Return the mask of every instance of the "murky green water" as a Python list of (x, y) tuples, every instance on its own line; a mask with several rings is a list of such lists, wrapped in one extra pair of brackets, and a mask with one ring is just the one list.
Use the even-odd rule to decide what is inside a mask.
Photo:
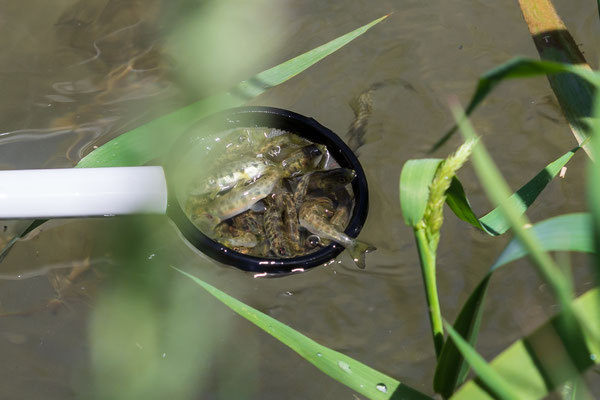
[[(167, 267), (181, 267), (329, 347), (340, 351), (429, 394), (435, 362), (417, 256), (411, 231), (403, 224), (398, 203), (398, 180), (401, 167), (409, 158), (421, 158), (451, 124), (446, 99), (453, 95), (466, 103), (480, 74), (515, 55), (538, 56), (515, 1), (487, 2), (356, 1), (352, 2), (286, 1), (268, 11), (278, 19), (283, 46), (257, 59), (236, 60), (243, 68), (223, 70), (222, 81), (196, 83), (210, 92), (315, 47), (391, 11), (395, 14), (360, 38), (302, 74), (256, 98), (249, 104), (279, 106), (312, 117), (344, 138), (354, 116), (348, 102), (376, 82), (395, 80), (373, 94), (373, 111), (363, 145), (357, 152), (369, 180), (371, 211), (360, 239), (376, 244), (378, 251), (368, 255), (366, 271), (357, 270), (345, 252), (334, 264), (286, 278), (265, 280), (217, 264), (189, 247), (164, 217), (52, 221), (38, 234), (17, 244), (0, 265), (0, 354), (0, 398), (86, 398), (102, 392), (101, 383), (114, 382), (115, 388), (129, 387), (128, 382), (110, 381), (111, 364), (102, 364), (94, 339), (111, 334), (110, 325), (131, 326), (127, 338), (115, 334), (114, 346), (123, 352), (119, 362), (144, 375), (157, 359), (175, 367), (195, 383), (188, 387), (170, 375), (167, 394), (185, 386), (180, 397), (215, 399), (353, 399), (354, 393), (327, 377), (270, 336), (237, 316)], [(2, 4), (0, 74), (3, 90), (0, 100), (0, 168), (70, 167), (94, 147), (198, 96), (198, 89), (188, 81), (192, 68), (179, 73), (177, 56), (160, 57), (162, 29), (171, 26), (161, 2), (95, 1), (79, 6), (73, 1)], [(503, 84), (474, 115), (474, 124), (513, 188), (517, 188), (549, 162), (576, 145), (544, 78)], [(555, 310), (550, 293), (527, 261), (519, 261), (499, 272), (492, 282), (482, 324), (479, 349), (488, 358), (540, 324)], [(450, 321), (510, 238), (489, 238), (447, 214), (438, 255), (438, 276), (443, 315)], [(565, 178), (553, 181), (527, 214), (535, 221), (567, 212), (584, 211), (585, 154), (578, 154), (570, 164)], [(594, 2), (555, 2), (558, 10), (593, 65), (598, 58), (599, 24)], [(122, 316), (106, 305), (125, 292), (154, 301), (123, 310), (146, 310), (154, 322), (140, 327), (133, 312)], [(475, 208), (482, 213), (490, 207), (469, 165), (459, 174)], [(585, 256), (574, 256), (572, 262), (580, 293), (591, 285)], [(434, 155), (444, 157), (461, 142), (457, 136)], [(244, 29), (274, 29), (266, 24), (245, 22)], [(161, 394), (147, 381), (147, 398)], [(92, 365), (96, 365), (101, 376), (91, 379)], [(161, 327), (157, 337), (150, 335), (152, 325)]]

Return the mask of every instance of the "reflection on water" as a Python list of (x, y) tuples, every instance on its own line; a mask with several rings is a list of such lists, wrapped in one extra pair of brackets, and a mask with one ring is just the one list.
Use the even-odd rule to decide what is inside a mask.
[[(395, 14), (351, 44), (290, 81), (265, 93), (251, 103), (287, 108), (316, 119), (349, 141), (348, 128), (362, 110), (348, 104), (378, 82), (398, 82), (369, 91), (369, 115), (359, 153), (369, 181), (371, 210), (361, 238), (378, 246), (365, 271), (358, 271), (345, 253), (329, 266), (282, 279), (262, 280), (217, 264), (190, 248), (166, 218), (59, 221), (43, 227), (43, 231), (15, 246), (0, 265), (0, 351), (8, 361), (0, 366), (0, 397), (57, 399), (115, 394), (101, 391), (103, 383), (111, 385), (122, 395), (158, 396), (149, 377), (164, 376), (162, 390), (189, 398), (280, 398), (283, 392), (290, 398), (352, 398), (352, 393), (243, 320), (170, 271), (169, 265), (182, 267), (322, 343), (389, 374), (414, 387), (429, 392), (435, 363), (417, 257), (411, 232), (401, 220), (397, 191), (400, 168), (407, 159), (421, 157), (451, 123), (444, 98), (455, 93), (464, 103), (473, 90), (478, 75), (515, 54), (538, 57), (522, 19), (512, 2), (359, 2), (346, 3), (282, 1), (290, 15), (280, 36), (290, 38), (275, 59), (251, 60), (255, 72), (296, 55), (391, 11)], [(71, 166), (93, 147), (197, 96), (176, 72), (182, 59), (164, 51), (163, 32), (176, 12), (195, 10), (189, 1), (180, 3), (97, 0), (81, 2), (62, 0), (51, 3), (35, 0), (36, 13), (9, 1), (0, 28), (4, 51), (0, 56), (3, 93), (0, 97), (0, 168)], [(544, 79), (502, 85), (476, 114), (473, 121), (512, 186), (516, 187), (574, 144)], [(541, 322), (551, 311), (552, 298), (525, 260), (500, 272), (492, 281), (480, 338), (480, 351), (489, 357)], [(442, 312), (450, 321), (509, 238), (489, 239), (448, 215), (443, 228), (438, 257)], [(584, 209), (582, 179), (585, 160), (576, 156), (565, 179), (552, 182), (529, 213), (532, 220)], [(579, 13), (564, 22), (585, 31), (579, 37), (590, 61), (598, 58), (594, 24), (578, 25)], [(475, 209), (485, 212), (490, 208), (469, 167), (460, 174)], [(580, 1), (571, 10), (595, 16), (592, 3)], [(585, 257), (575, 258), (577, 279), (585, 281)], [(434, 156), (443, 157), (460, 142), (458, 136)], [(251, 20), (244, 28), (271, 26)], [(5, 235), (22, 228), (8, 222)], [(89, 375), (92, 364), (99, 375)]]

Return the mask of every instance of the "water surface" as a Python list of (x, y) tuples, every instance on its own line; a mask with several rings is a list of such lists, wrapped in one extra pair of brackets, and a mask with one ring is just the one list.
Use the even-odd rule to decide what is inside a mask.
[[(479, 75), (515, 55), (538, 56), (515, 1), (487, 2), (354, 1), (350, 2), (285, 1), (277, 12), (282, 44), (260, 57), (226, 58), (242, 65), (212, 82), (189, 83), (192, 61), (168, 53), (169, 45), (163, 38), (174, 20), (165, 17), (164, 4), (155, 0), (140, 8), (135, 2), (92, 1), (79, 3), (63, 0), (52, 5), (39, 1), (24, 6), (14, 2), (2, 6), (0, 72), (4, 90), (0, 98), (0, 168), (72, 167), (87, 152), (113, 137), (205, 94), (290, 58), (392, 11), (392, 16), (349, 45), (298, 76), (254, 99), (248, 104), (280, 107), (310, 116), (345, 138), (354, 115), (348, 102), (377, 82), (392, 82), (373, 93), (373, 108), (363, 145), (357, 152), (369, 180), (371, 210), (360, 239), (377, 245), (378, 251), (367, 256), (367, 270), (358, 270), (345, 252), (333, 263), (303, 274), (278, 279), (262, 280), (216, 263), (189, 247), (165, 217), (54, 221), (33, 237), (18, 243), (0, 265), (0, 309), (4, 314), (0, 328), (0, 351), (6, 361), (0, 368), (0, 397), (63, 399), (102, 394), (101, 382), (112, 382), (120, 395), (178, 393), (184, 398), (235, 399), (350, 399), (359, 397), (326, 376), (277, 341), (239, 317), (169, 269), (169, 265), (181, 267), (329, 347), (344, 353), (429, 394), (435, 363), (417, 255), (411, 230), (404, 225), (398, 203), (398, 181), (401, 167), (408, 159), (427, 157), (426, 152), (452, 123), (446, 100), (451, 95), (467, 103)], [(502, 84), (472, 117), (476, 128), (511, 186), (516, 189), (544, 166), (576, 145), (545, 78)], [(556, 310), (552, 296), (526, 260), (499, 271), (490, 284), (478, 349), (489, 358), (537, 326)], [(438, 254), (438, 279), (443, 315), (452, 321), (469, 294), (510, 238), (490, 238), (447, 213)], [(570, 162), (565, 179), (554, 180), (527, 213), (532, 221), (584, 209), (585, 154), (580, 153)], [(556, 2), (556, 6), (592, 64), (598, 59), (598, 22), (594, 2)], [(143, 390), (112, 376), (97, 347), (102, 335), (113, 335), (124, 364), (131, 363)], [(491, 208), (470, 165), (459, 174), (474, 207), (482, 214)], [(166, 366), (180, 367), (182, 378), (165, 377), (162, 389), (139, 377), (146, 371), (159, 371)], [(589, 287), (588, 257), (571, 258), (579, 293)], [(135, 313), (116, 313), (124, 292), (142, 301), (123, 300), (122, 309), (147, 314), (146, 325), (136, 324)], [(457, 135), (433, 155), (444, 157), (461, 143)], [(172, 11), (179, 19), (192, 6), (183, 2)], [(112, 325), (128, 327), (130, 335), (122, 336), (109, 330)], [(269, 24), (246, 24), (245, 29), (259, 31)]]

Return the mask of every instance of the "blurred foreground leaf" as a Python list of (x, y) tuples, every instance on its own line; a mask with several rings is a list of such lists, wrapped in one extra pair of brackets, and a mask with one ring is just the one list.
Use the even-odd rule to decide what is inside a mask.
[[(571, 375), (573, 371), (565, 367), (572, 355), (566, 353), (556, 329), (559, 316), (555, 316), (548, 322), (526, 337), (514, 343), (493, 360), (489, 365), (504, 378), (513, 389), (519, 393), (519, 398), (524, 400), (544, 398), (561, 384), (575, 377)], [(584, 342), (593, 354), (587, 363), (576, 371), (578, 375), (600, 361), (600, 340), (600, 319), (596, 317), (600, 314), (600, 289), (594, 288), (572, 302), (573, 306), (578, 315), (589, 316), (584, 334)], [(451, 399), (494, 399), (479, 380), (470, 380), (453, 395)], [(552, 379), (547, 378), (552, 375)]]
[(387, 17), (386, 15), (323, 45), (274, 67), (240, 83), (230, 91), (214, 95), (173, 112), (123, 134), (99, 147), (86, 156), (78, 163), (76, 167), (102, 167), (143, 165), (151, 160), (164, 156), (168, 151), (177, 137), (194, 123), (206, 116), (225, 109), (240, 106), (269, 89), (288, 80), (350, 42)]
[(194, 276), (177, 268), (172, 268), (189, 278), (234, 311), (259, 327), (289, 347), (306, 360), (334, 379), (350, 388), (356, 392), (370, 399), (430, 399), (429, 397), (372, 368), (338, 352), (321, 345), (290, 327), (259, 311), (241, 302)]

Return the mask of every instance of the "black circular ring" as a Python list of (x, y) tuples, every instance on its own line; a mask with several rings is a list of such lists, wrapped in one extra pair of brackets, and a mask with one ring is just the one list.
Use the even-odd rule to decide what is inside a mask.
[(356, 177), (352, 182), (354, 197), (354, 206), (352, 215), (345, 233), (354, 238), (358, 235), (366, 220), (368, 211), (368, 186), (364, 171), (357, 158), (347, 145), (333, 132), (313, 119), (287, 110), (269, 107), (241, 107), (223, 111), (212, 115), (199, 122), (177, 139), (165, 167), (167, 178), (169, 194), (167, 213), (188, 241), (203, 253), (220, 262), (247, 271), (257, 273), (266, 273), (270, 276), (304, 271), (330, 261), (344, 250), (341, 245), (334, 243), (311, 254), (286, 259), (258, 257), (242, 254), (230, 249), (219, 243), (212, 240), (195, 227), (183, 210), (177, 198), (174, 183), (175, 179), (169, 179), (176, 169), (181, 156), (186, 153), (200, 130), (198, 126), (208, 126), (214, 133), (240, 127), (266, 127), (284, 130), (305, 138), (312, 142), (325, 145), (330, 153), (341, 167), (354, 169)]

